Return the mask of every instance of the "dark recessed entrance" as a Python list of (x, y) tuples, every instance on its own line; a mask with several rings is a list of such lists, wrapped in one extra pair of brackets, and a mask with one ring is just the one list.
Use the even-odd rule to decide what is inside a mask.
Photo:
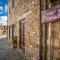
[(23, 20), (19, 22), (19, 46), (25, 53), (25, 20)]

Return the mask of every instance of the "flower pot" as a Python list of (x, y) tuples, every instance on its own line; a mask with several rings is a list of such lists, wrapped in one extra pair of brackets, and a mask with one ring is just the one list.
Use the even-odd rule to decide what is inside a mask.
[(17, 48), (17, 37), (16, 36), (12, 38), (12, 40), (13, 48)]
[(17, 44), (13, 44), (13, 48), (17, 48)]

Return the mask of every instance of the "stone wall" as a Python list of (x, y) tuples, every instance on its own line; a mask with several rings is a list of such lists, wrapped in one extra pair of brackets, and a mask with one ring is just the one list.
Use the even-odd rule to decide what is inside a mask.
[(19, 44), (19, 21), (24, 19), (24, 17), (26, 22), (25, 25), (25, 54), (26, 60), (39, 60), (39, 48), (40, 34), (40, 5), (39, 0), (16, 0), (18, 1), (14, 0), (14, 7), (15, 8), (11, 9), (12, 14), (10, 16), (9, 21), (8, 19), (9, 23), (8, 25), (16, 24), (14, 25), (16, 25), (15, 30), (16, 28), (15, 33), (16, 34), (13, 34), (18, 36), (17, 40), (18, 38), (18, 43), (17, 47)]
[(53, 51), (54, 55), (53, 56), (53, 60), (57, 60), (55, 59), (59, 60), (60, 58), (60, 54), (59, 56), (60, 52), (60, 21), (56, 21), (56, 22), (51, 23), (51, 36), (53, 43)]
[(34, 2), (29, 5), (29, 10), (33, 11), (27, 16), (27, 27), (26, 38), (27, 38), (25, 42), (26, 42), (26, 48), (25, 46), (26, 52), (26, 54), (27, 58), (26, 56), (27, 60), (38, 60), (39, 58), (39, 36), (40, 38), (39, 31), (40, 27), (39, 22), (40, 18), (39, 20), (39, 1), (37, 0), (36, 1), (32, 1)]

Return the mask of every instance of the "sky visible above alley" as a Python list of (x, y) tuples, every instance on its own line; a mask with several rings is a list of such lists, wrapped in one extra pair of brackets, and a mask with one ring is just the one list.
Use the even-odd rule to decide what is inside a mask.
[(2, 25), (7, 25), (7, 0), (0, 0), (0, 23), (4, 24)]

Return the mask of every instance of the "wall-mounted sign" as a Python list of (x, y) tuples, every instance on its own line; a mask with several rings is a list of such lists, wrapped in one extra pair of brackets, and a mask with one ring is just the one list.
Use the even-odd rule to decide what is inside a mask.
[(55, 21), (59, 19), (60, 19), (60, 5), (58, 5), (54, 7), (44, 11), (42, 11), (41, 19), (41, 23), (45, 23)]

